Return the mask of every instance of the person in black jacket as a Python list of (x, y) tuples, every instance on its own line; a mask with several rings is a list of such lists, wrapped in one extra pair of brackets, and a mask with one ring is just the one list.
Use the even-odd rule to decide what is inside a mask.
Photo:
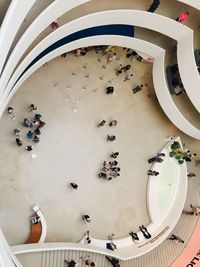
[(108, 261), (110, 262), (113, 267), (120, 267), (120, 264), (118, 259), (111, 257), (105, 256)]
[(147, 11), (149, 12), (153, 12), (152, 13), (157, 9), (160, 4), (160, 1), (158, 0), (154, 0), (151, 5)]
[(151, 235), (148, 231), (146, 227), (145, 228), (143, 224), (142, 226), (139, 226), (139, 228), (145, 238), (147, 239), (151, 238)]

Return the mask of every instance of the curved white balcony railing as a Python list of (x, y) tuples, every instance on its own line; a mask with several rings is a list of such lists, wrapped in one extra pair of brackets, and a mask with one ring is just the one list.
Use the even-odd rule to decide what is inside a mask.
[[(68, 0), (67, 4), (66, 5), (66, 0), (58, 0), (56, 1), (55, 1), (44, 10), (34, 21), (25, 32), (18, 42), (10, 56), (1, 77), (0, 84), (1, 91), (0, 92), (0, 97), (4, 90), (17, 64), (25, 52), (31, 44), (44, 29), (50, 25), (52, 21), (56, 20), (57, 18), (61, 16), (65, 13), (78, 6), (91, 0)], [(8, 46), (5, 41), (2, 45), (2, 47), (6, 46), (7, 48)], [(6, 25), (6, 20), (5, 23)], [(1, 48), (1, 43), (0, 46)]]
[[(35, 57), (43, 51), (50, 45), (61, 39), (65, 36), (82, 29), (89, 27), (89, 25), (93, 24), (94, 18), (93, 14), (82, 18), (69, 23), (65, 25), (51, 34), (35, 47), (23, 61), (15, 72), (10, 81), (6, 89), (7, 93), (0, 101), (3, 105), (0, 111), (2, 113), (4, 108), (13, 94), (22, 83), (24, 81), (38, 68), (43, 64), (57, 55), (58, 55), (60, 50), (56, 49), (56, 53), (52, 52), (47, 55), (32, 66), (21, 78), (15, 86), (14, 85), (16, 81), (19, 76), (28, 65), (32, 62)], [(146, 53), (155, 58), (153, 73), (154, 83), (155, 88), (159, 101), (165, 112), (172, 122), (180, 129), (184, 132), (191, 136), (195, 138), (200, 139), (200, 131), (187, 121), (184, 117), (179, 111), (173, 101), (169, 93), (165, 78), (164, 63), (164, 50), (159, 50), (160, 52), (155, 54), (155, 49), (151, 52), (149, 48), (147, 53), (145, 52), (143, 47), (136, 47), (131, 44), (130, 43), (129, 47)], [(118, 23), (118, 15), (121, 14), (119, 10), (116, 17), (112, 10), (112, 13), (106, 12), (107, 16), (103, 16), (102, 13), (95, 14), (95, 22), (92, 26), (112, 24), (113, 19), (109, 17), (111, 13), (114, 19), (114, 23)], [(129, 23), (132, 21), (132, 17), (127, 19), (122, 19), (119, 21), (125, 23)], [(120, 46), (127, 46), (121, 41)], [(116, 36), (112, 41), (117, 40), (118, 36)], [(86, 45), (85, 38), (82, 46)], [(66, 49), (69, 51), (75, 48), (71, 46), (71, 49)], [(177, 25), (177, 23), (173, 21), (173, 25)], [(128, 11), (129, 16), (133, 13)], [(181, 29), (185, 28), (181, 24)], [(180, 37), (182, 36), (184, 31), (182, 31)], [(195, 96), (195, 101), (198, 100)], [(107, 21), (104, 21), (106, 17)], [(188, 33), (191, 33), (190, 29)], [(150, 47), (153, 48), (152, 44)], [(188, 32), (188, 29), (185, 30)], [(9, 93), (12, 90), (12, 91), (9, 95)], [(81, 45), (81, 41), (79, 44)]]
[[(152, 221), (147, 227), (152, 236), (149, 240), (145, 239), (140, 231), (137, 233), (140, 240), (134, 244), (130, 236), (120, 239), (114, 241), (118, 249), (114, 252), (106, 249), (106, 243), (111, 242), (108, 240), (102, 240), (91, 238), (91, 243), (87, 245), (82, 244), (82, 242), (77, 244), (69, 243), (51, 243), (24, 245), (14, 246), (12, 249), (15, 254), (24, 253), (47, 250), (71, 249), (76, 250), (84, 250), (114, 256), (124, 260), (131, 259), (142, 255), (148, 252), (160, 244), (170, 233), (176, 224), (181, 215), (183, 207), (185, 202), (187, 190), (187, 169), (185, 163), (180, 165), (171, 158), (169, 156), (169, 149), (173, 141), (170, 141), (161, 152), (166, 151), (166, 157), (161, 165), (166, 166), (160, 174), (162, 176), (169, 175), (170, 164), (173, 162), (174, 181), (173, 196), (173, 199), (169, 193), (164, 201), (165, 210), (162, 213), (163, 217), (153, 216), (159, 212), (152, 199), (155, 197), (151, 194), (157, 195), (160, 198), (159, 190), (163, 189), (158, 182), (155, 188), (155, 183), (149, 182), (148, 185), (148, 201), (149, 199), (148, 207)], [(181, 141), (179, 138), (175, 140)], [(156, 179), (155, 177), (148, 179)], [(159, 199), (160, 202), (163, 199)], [(154, 190), (158, 189), (158, 191)]]
[(24, 19), (33, 5), (36, 1), (37, 0), (28, 0), (30, 1), (22, 0), (13, 0), (10, 5), (7, 12), (0, 29), (0, 59), (1, 57), (0, 64), (0, 74), (2, 71), (2, 69), (9, 51), (13, 41)]
[[(186, 36), (191, 36), (192, 30), (185, 26), (175, 21), (160, 15), (154, 14), (148, 12), (135, 10), (116, 10), (112, 11), (108, 11), (100, 12), (85, 16), (68, 23), (61, 27), (51, 34), (38, 44), (35, 48), (25, 59), (29, 58), (29, 62), (25, 61), (19, 66), (7, 86), (6, 91), (10, 90), (20, 75), (27, 66), (33, 59), (31, 56), (33, 51), (36, 51), (38, 48), (38, 54), (42, 51), (56, 40), (62, 35), (62, 31), (64, 31), (68, 34), (91, 27), (102, 25), (119, 24), (124, 24), (133, 25), (146, 28), (157, 31), (170, 37), (178, 41), (179, 40)], [(195, 102), (196, 104), (196, 99), (200, 100), (200, 96), (196, 95)], [(188, 80), (192, 80), (189, 75), (188, 76)], [(44, 21), (48, 19), (43, 16)], [(187, 65), (186, 61), (183, 66)], [(3, 86), (0, 90), (4, 90)], [(199, 81), (199, 87), (200, 85), (200, 79)], [(191, 66), (193, 67), (195, 63)], [(49, 23), (49, 17), (48, 20)]]
[(164, 54), (160, 54), (159, 56), (154, 59), (153, 70), (153, 78), (154, 88), (158, 99), (161, 106), (165, 113), (168, 117), (174, 124), (175, 126), (185, 133), (194, 138), (199, 139), (200, 139), (200, 130), (193, 126), (183, 115), (178, 109), (173, 100), (169, 91), (166, 80), (165, 67), (165, 59)]

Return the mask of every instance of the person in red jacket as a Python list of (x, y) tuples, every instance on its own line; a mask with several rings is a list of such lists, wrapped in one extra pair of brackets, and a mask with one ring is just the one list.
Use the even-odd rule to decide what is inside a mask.
[(183, 23), (187, 21), (189, 17), (189, 12), (184, 12), (180, 14), (176, 19), (177, 22)]

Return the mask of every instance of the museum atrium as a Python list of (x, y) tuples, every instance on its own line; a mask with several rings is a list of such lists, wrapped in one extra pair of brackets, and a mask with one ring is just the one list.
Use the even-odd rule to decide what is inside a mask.
[(0, 180), (0, 267), (82, 267), (86, 266), (111, 267), (196, 267), (200, 266), (200, 106), (200, 18), (200, 0), (56, 0), (0, 0), (0, 117)]

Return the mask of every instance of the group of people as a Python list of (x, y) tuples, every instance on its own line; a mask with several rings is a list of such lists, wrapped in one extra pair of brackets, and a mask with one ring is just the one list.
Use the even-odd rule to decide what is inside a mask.
[[(106, 161), (104, 161), (101, 170), (98, 174), (98, 177), (101, 178), (102, 178), (108, 181), (112, 180), (112, 179), (117, 177), (120, 176), (120, 167), (118, 167), (118, 161), (114, 160), (108, 162)], [(115, 152), (110, 155), (113, 159), (114, 158), (118, 157), (119, 153), (120, 152)]]
[[(165, 157), (165, 153), (156, 153), (158, 154), (152, 157), (153, 158), (148, 159), (148, 163), (151, 164), (156, 162), (159, 163), (163, 162), (164, 159), (162, 158)], [(150, 176), (158, 176), (159, 174), (160, 173), (154, 170), (148, 170), (148, 173), (146, 173)]]
[(188, 210), (183, 210), (183, 214), (189, 215), (198, 216), (200, 215), (200, 206), (194, 206), (191, 204), (190, 203), (190, 208), (192, 209)]
[[(90, 257), (90, 256), (85, 257), (87, 258), (81, 257), (81, 260), (84, 260), (85, 266), (88, 267), (95, 267), (96, 265), (96, 264)], [(107, 260), (111, 263), (112, 267), (120, 267), (120, 263), (119, 260), (113, 257), (107, 256), (105, 256)], [(74, 260), (66, 260), (65, 258), (64, 263), (68, 264), (67, 265), (67, 267), (78, 267), (79, 265), (78, 261), (73, 259)]]
[[(30, 120), (27, 118), (25, 118), (22, 124), (24, 128), (30, 128), (26, 134), (26, 136), (27, 138), (32, 140), (33, 144), (34, 142), (35, 144), (40, 142), (40, 138), (39, 136), (41, 133), (41, 128), (46, 124), (45, 122), (41, 120), (42, 115), (40, 114), (35, 114), (33, 118)], [(16, 128), (15, 127), (14, 132), (16, 138), (15, 140), (18, 147), (22, 146), (23, 144), (21, 136), (21, 130)], [(13, 108), (12, 107), (8, 107), (7, 110), (8, 114), (10, 115), (12, 119), (15, 118), (15, 113)], [(32, 112), (37, 110), (37, 108), (34, 104), (30, 104), (27, 111)], [(33, 145), (28, 145), (25, 147), (27, 151), (32, 151), (33, 147)]]
[[(103, 162), (103, 165), (98, 175), (99, 178), (102, 178), (108, 181), (112, 180), (112, 178), (117, 178), (115, 177), (120, 176), (120, 167), (118, 166), (118, 162), (115, 160), (113, 160), (108, 162), (106, 161)], [(115, 118), (108, 123), (109, 127), (116, 127), (118, 123), (118, 122)], [(107, 135), (107, 141), (111, 141), (111, 142), (116, 140), (116, 136), (114, 135)], [(118, 157), (119, 153), (120, 152), (114, 152), (109, 156), (114, 159), (115, 159)], [(99, 124), (98, 122), (97, 128), (102, 127), (106, 124), (106, 120), (102, 120)]]
[[(143, 225), (141, 226), (139, 226), (139, 228), (145, 238), (147, 239), (151, 238), (151, 234), (148, 232), (147, 228)], [(133, 242), (138, 241), (139, 239), (138, 235), (132, 231), (130, 231), (129, 234), (132, 238)]]

